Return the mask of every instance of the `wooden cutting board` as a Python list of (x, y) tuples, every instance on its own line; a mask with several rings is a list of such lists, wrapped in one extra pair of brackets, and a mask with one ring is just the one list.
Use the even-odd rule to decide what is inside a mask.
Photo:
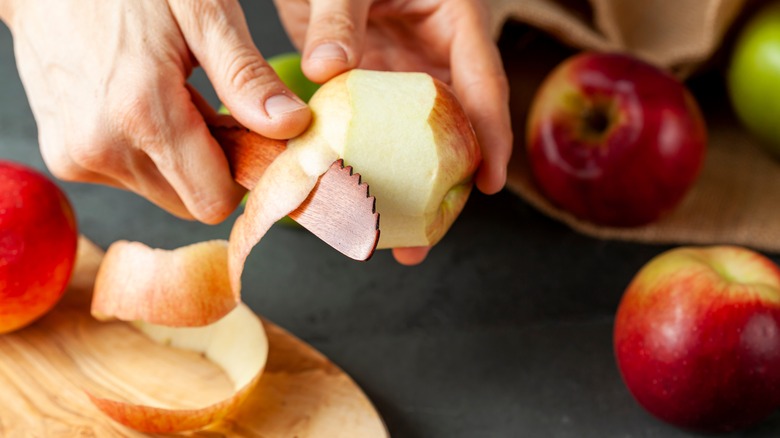
[[(56, 308), (36, 323), (22, 330), (0, 337), (0, 437), (136, 437), (144, 435), (113, 422), (92, 405), (85, 393), (85, 389), (111, 392), (138, 400), (155, 401), (174, 407), (190, 408), (195, 397), (216, 401), (230, 394), (233, 387), (220, 368), (198, 354), (156, 344), (125, 322), (96, 322), (89, 313), (92, 286), (103, 251), (82, 237), (79, 246), (78, 262), (68, 291)], [(351, 378), (319, 352), (272, 323), (264, 320), (270, 346), (268, 362), (259, 383), (247, 400), (224, 420), (205, 431), (190, 433), (186, 436), (288, 438), (388, 437), (388, 433), (381, 418), (367, 397)]]

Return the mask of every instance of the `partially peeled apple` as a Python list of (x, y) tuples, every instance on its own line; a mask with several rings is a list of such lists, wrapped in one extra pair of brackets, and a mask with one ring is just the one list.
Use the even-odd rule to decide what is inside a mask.
[(475, 134), (462, 107), (447, 85), (425, 73), (386, 72), (363, 70), (351, 70), (322, 85), (309, 102), (313, 115), (313, 123), (303, 134), (289, 141), (288, 146), (310, 150), (309, 159), (332, 152), (355, 170), (369, 186), (370, 194), (376, 197), (381, 231), (378, 248), (390, 248), (434, 245), (444, 236), (463, 208), (473, 185), (472, 177), (479, 164), (481, 157)]
[[(306, 149), (333, 152), (355, 170), (369, 186), (371, 195), (376, 197), (381, 231), (378, 248), (432, 246), (442, 238), (462, 210), (473, 186), (472, 177), (482, 158), (472, 126), (461, 105), (447, 85), (425, 73), (385, 72), (356, 69), (343, 74), (322, 85), (308, 102), (313, 114), (313, 122), (305, 132), (287, 143)], [(325, 152), (311, 152), (309, 159), (318, 158), (321, 164)], [(270, 144), (281, 140), (263, 139)]]
[[(305, 133), (286, 142), (286, 148), (268, 167), (249, 195), (244, 213), (236, 222), (231, 233), (229, 247), (229, 268), (233, 292), (240, 291), (240, 279), (246, 258), (273, 223), (286, 215), (303, 203), (322, 174), (340, 157), (359, 174), (376, 200), (376, 208), (379, 214), (380, 235), (377, 249), (432, 246), (445, 235), (464, 207), (473, 186), (473, 175), (482, 159), (476, 136), (462, 107), (447, 85), (424, 73), (390, 72), (351, 70), (325, 83), (314, 95), (309, 103), (314, 118)], [(282, 141), (255, 136), (255, 147), (278, 147)]]

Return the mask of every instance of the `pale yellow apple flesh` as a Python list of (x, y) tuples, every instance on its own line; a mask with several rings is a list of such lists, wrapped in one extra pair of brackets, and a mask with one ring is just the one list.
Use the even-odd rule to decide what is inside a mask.
[(135, 322), (136, 327), (155, 341), (175, 347), (200, 352), (223, 369), (234, 385), (235, 391), (231, 396), (221, 401), (190, 409), (174, 409), (163, 406), (152, 406), (134, 402), (88, 394), (93, 403), (108, 416), (121, 424), (146, 433), (173, 433), (201, 429), (223, 418), (244, 400), (260, 378), (268, 357), (268, 341), (261, 321), (243, 302), (226, 316), (213, 324), (200, 327), (174, 328), (140, 322)]
[(313, 143), (324, 142), (360, 174), (377, 200), (377, 209), (380, 215), (380, 238), (378, 248), (390, 248), (434, 245), (441, 239), (462, 210), (472, 187), (472, 176), (480, 162), (480, 153), (475, 134), (461, 106), (447, 86), (426, 74), (353, 70), (326, 83), (311, 99), (310, 106), (314, 115), (314, 122), (308, 132), (289, 143)]

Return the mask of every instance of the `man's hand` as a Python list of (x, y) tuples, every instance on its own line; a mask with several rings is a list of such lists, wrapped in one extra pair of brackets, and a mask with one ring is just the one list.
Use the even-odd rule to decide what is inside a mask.
[(312, 117), (308, 108), (284, 86), (253, 44), (238, 0), (40, 0), (6, 1), (0, 4), (0, 12), (13, 33), (17, 65), (37, 122), (42, 155), (51, 172), (61, 179), (106, 184), (136, 192), (178, 216), (213, 224), (226, 218), (238, 204), (245, 191), (232, 180), (224, 153), (210, 134), (204, 119), (214, 112), (186, 81), (197, 64), (203, 67), (217, 93), (236, 119), (257, 133), (274, 138), (291, 138), (306, 129)]

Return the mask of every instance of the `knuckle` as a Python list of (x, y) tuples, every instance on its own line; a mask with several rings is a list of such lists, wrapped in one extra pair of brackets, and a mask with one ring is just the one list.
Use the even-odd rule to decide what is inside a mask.
[(151, 115), (154, 110), (148, 97), (143, 93), (134, 93), (119, 101), (110, 112), (115, 124), (120, 131), (129, 133), (144, 132), (147, 128), (152, 118)]
[(316, 18), (311, 24), (313, 29), (318, 29), (326, 35), (335, 35), (343, 38), (347, 38), (353, 35), (357, 32), (358, 28), (352, 15), (346, 11), (340, 10), (338, 11), (331, 11)]
[(220, 222), (230, 215), (235, 207), (228, 196), (217, 196), (213, 193), (206, 193), (202, 191), (197, 191), (192, 194), (192, 199), (190, 207), (191, 212), (196, 219), (204, 223), (211, 224), (215, 224)]
[(262, 87), (272, 84), (276, 79), (276, 75), (272, 67), (265, 62), (256, 54), (247, 52), (236, 55), (232, 59), (227, 65), (227, 72), (228, 82), (233, 90), (242, 90), (251, 87)]
[(495, 74), (495, 81), (498, 93), (507, 100), (508, 100), (510, 93), (510, 86), (509, 81), (506, 75), (503, 71)]
[(162, 139), (169, 138), (173, 128), (169, 122), (170, 115), (165, 114), (163, 108), (155, 97), (150, 92), (138, 91), (122, 99), (114, 105), (110, 111), (113, 131), (120, 138), (130, 147), (143, 151), (150, 155), (164, 154), (167, 149), (166, 142)]
[(72, 160), (67, 147), (67, 143), (58, 137), (56, 140), (42, 133), (39, 136), (41, 155), (46, 166), (52, 174), (57, 178), (66, 181), (82, 181), (85, 177), (83, 169), (81, 168)]
[(227, 22), (228, 13), (236, 6), (236, 0), (200, 0), (202, 1), (193, 2), (196, 8), (197, 13), (195, 16), (199, 17), (203, 23), (223, 23)]
[(52, 174), (57, 178), (64, 181), (71, 181), (73, 182), (82, 181), (84, 174), (82, 170), (74, 163), (70, 162), (67, 160), (45, 160), (47, 167)]
[(217, 29), (226, 27), (229, 20), (230, 11), (234, 10), (236, 6), (236, 0), (202, 0), (190, 2), (188, 7), (191, 12), (179, 18), (182, 20), (186, 20), (188, 27), (193, 27), (194, 34), (203, 36), (211, 34)]
[(84, 125), (79, 129), (72, 130), (66, 137), (64, 146), (67, 151), (71, 161), (76, 165), (84, 169), (101, 173), (105, 170), (112, 160), (112, 154), (115, 142), (110, 141), (100, 127), (100, 123), (94, 121), (90, 124)]
[(500, 70), (482, 72), (475, 74), (468, 80), (461, 84), (459, 88), (462, 90), (462, 94), (467, 95), (481, 96), (486, 92), (490, 93), (490, 97), (500, 99), (502, 101), (508, 101), (510, 93), (510, 85), (507, 76)]
[(52, 174), (57, 178), (66, 181), (82, 181), (85, 177), (84, 170), (77, 165), (65, 154), (54, 156), (51, 154), (43, 153), (42, 156), (47, 167)]
[(111, 153), (103, 144), (95, 142), (75, 142), (70, 144), (69, 149), (71, 160), (78, 166), (90, 170), (96, 170), (105, 169), (110, 162), (111, 158)]

